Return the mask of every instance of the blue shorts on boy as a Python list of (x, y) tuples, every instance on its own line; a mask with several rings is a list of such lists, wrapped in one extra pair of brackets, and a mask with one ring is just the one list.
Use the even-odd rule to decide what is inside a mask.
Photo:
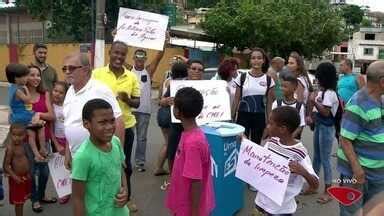
[(119, 140), (117, 137), (113, 137), (111, 142), (112, 146), (111, 150), (107, 152), (102, 151), (95, 146), (89, 138), (83, 142), (74, 156), (72, 166), (72, 174), (71, 176), (73, 180), (84, 181), (86, 185), (85, 194), (85, 207), (87, 216), (104, 216), (108, 215), (119, 216), (125, 216), (129, 215), (129, 211), (127, 207), (120, 208), (115, 206), (115, 196), (119, 193), (121, 186), (122, 167), (125, 157)]
[[(281, 206), (280, 206), (259, 191), (255, 199), (255, 204), (267, 212), (271, 214), (292, 214), (296, 212), (297, 205), (295, 199), (295, 198), (301, 191), (305, 181), (306, 181), (304, 177), (293, 173), (291, 173), (289, 178), (286, 192)], [(273, 137), (265, 144), (265, 148), (272, 150), (278, 154), (292, 161), (297, 161), (306, 169), (308, 173), (318, 178), (313, 169), (311, 160), (304, 145), (300, 142), (294, 145), (289, 146), (281, 144), (279, 138)]]
[(26, 125), (30, 123), (34, 114), (32, 110), (32, 104), (26, 104), (21, 100), (16, 98), (16, 91), (21, 88), (19, 86), (15, 84), (11, 84), (8, 89), (9, 104), (11, 112), (10, 113), (9, 120), (11, 124), (14, 123), (20, 123)]

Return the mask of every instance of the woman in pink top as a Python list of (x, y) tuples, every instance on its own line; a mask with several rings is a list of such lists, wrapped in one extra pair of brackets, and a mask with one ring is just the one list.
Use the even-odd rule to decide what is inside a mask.
[[(41, 72), (39, 68), (35, 66), (29, 66), (30, 72), (28, 79), (27, 86), (33, 99), (32, 110), (40, 113), (40, 118), (46, 122), (45, 129), (45, 138), (48, 144), (44, 147), (38, 146), (39, 149), (45, 151), (49, 151), (49, 141), (51, 137), (50, 134), (50, 123), (54, 120), (54, 116), (52, 106), (50, 100), (50, 96), (49, 92), (44, 91), (41, 86)], [(40, 203), (53, 203), (57, 202), (57, 198), (46, 198), (45, 193), (46, 185), (48, 180), (49, 174), (48, 164), (47, 161), (39, 162), (35, 161), (32, 156), (30, 158), (32, 166), (32, 175), (33, 175), (31, 200), (32, 204), (32, 210), (35, 212), (42, 212), (43, 209)], [(30, 155), (33, 155), (32, 151), (30, 151)]]
[(180, 120), (184, 128), (176, 154), (173, 166), (171, 180), (167, 195), (166, 204), (167, 208), (171, 211), (173, 215), (180, 216), (208, 216), (213, 210), (215, 205), (213, 187), (211, 173), (211, 166), (210, 153), (207, 141), (203, 132), (196, 124), (196, 118), (201, 112), (203, 105), (203, 98), (200, 92), (190, 87), (179, 89), (174, 100), (174, 113), (176, 118)]

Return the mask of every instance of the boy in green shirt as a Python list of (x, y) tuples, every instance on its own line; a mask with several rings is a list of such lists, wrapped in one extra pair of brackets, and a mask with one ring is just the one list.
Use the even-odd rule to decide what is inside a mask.
[(114, 136), (115, 128), (115, 120), (111, 105), (107, 102), (101, 99), (94, 99), (87, 102), (82, 110), (83, 126), (90, 132), (90, 137), (84, 141), (74, 156), (72, 167), (72, 187), (74, 207), (74, 216), (104, 216), (108, 215), (119, 216), (129, 216), (129, 211), (126, 206), (128, 194), (127, 193), (127, 187), (125, 175), (123, 169), (123, 165), (125, 157), (118, 138)]

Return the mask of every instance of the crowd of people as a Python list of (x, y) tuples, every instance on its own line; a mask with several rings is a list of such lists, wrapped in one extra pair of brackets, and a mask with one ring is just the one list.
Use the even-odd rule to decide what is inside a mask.
[[(9, 200), (15, 207), (16, 216), (23, 215), (23, 206), (27, 199), (31, 199), (33, 212), (43, 212), (42, 203), (66, 203), (72, 199), (74, 215), (127, 215), (138, 210), (132, 198), (131, 177), (134, 169), (145, 173), (148, 130), (151, 114), (151, 82), (164, 53), (159, 51), (148, 65), (146, 50), (139, 49), (134, 52), (133, 66), (126, 63), (128, 47), (124, 42), (114, 41), (109, 52), (109, 62), (106, 66), (92, 70), (87, 53), (75, 53), (65, 56), (62, 69), (66, 81), (59, 81), (56, 71), (46, 63), (47, 47), (43, 44), (36, 44), (33, 50), (36, 61), (27, 66), (20, 64), (9, 64), (5, 71), (9, 84), (10, 128), (3, 167), (9, 182)], [(297, 205), (295, 198), (298, 194), (306, 195), (318, 193), (320, 181), (324, 184), (324, 191), (318, 196), (317, 203), (324, 204), (333, 200), (327, 191), (334, 183), (331, 162), (332, 149), (335, 139), (339, 144), (337, 152), (337, 167), (342, 183), (363, 191), (363, 199), (349, 206), (340, 205), (340, 215), (353, 215), (362, 210), (365, 204), (375, 202), (375, 196), (384, 190), (384, 153), (382, 149), (384, 133), (383, 110), (384, 96), (384, 61), (377, 61), (370, 65), (365, 76), (352, 73), (353, 63), (348, 59), (342, 59), (338, 73), (333, 63), (326, 61), (319, 64), (316, 70), (314, 80), (309, 78), (302, 55), (294, 51), (290, 54), (285, 65), (285, 58), (275, 57), (270, 61), (267, 53), (262, 48), (254, 48), (250, 54), (250, 71), (238, 72), (240, 61), (235, 58), (225, 58), (218, 67), (218, 72), (212, 79), (225, 81), (230, 98), (232, 121), (245, 127), (244, 137), (289, 159), (290, 177), (283, 203), (279, 206), (262, 193), (256, 193), (255, 208), (266, 215), (294, 215)], [(215, 202), (211, 174), (211, 163), (209, 146), (203, 132), (196, 123), (196, 118), (203, 108), (203, 96), (194, 88), (182, 88), (172, 98), (170, 88), (171, 80), (203, 80), (204, 62), (179, 56), (174, 56), (159, 91), (159, 108), (157, 114), (157, 122), (164, 138), (154, 172), (155, 176), (170, 175), (160, 188), (167, 191), (166, 206), (173, 215), (209, 215), (215, 206)], [(59, 199), (47, 197), (45, 191), (49, 175), (48, 162), (55, 151), (65, 157), (65, 167), (71, 172), (73, 194)], [(302, 142), (302, 132), (307, 127), (313, 131), (313, 155), (309, 155), (307, 149), (312, 143)], [(171, 106), (175, 116), (182, 123), (172, 123), (171, 118)], [(371, 211), (381, 211), (373, 203)], [(135, 135), (136, 148), (132, 157)], [(0, 184), (0, 198), (4, 195)], [(318, 179), (323, 169), (323, 180)], [(167, 160), (169, 169), (164, 168)]]

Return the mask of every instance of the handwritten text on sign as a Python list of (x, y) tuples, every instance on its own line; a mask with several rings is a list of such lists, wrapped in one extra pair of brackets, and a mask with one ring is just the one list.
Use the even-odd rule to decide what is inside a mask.
[(167, 28), (168, 22), (168, 16), (161, 15), (159, 14), (130, 9), (124, 8), (120, 8), (118, 21), (117, 28), (117, 33), (114, 39), (116, 41), (122, 41), (126, 43), (131, 46), (139, 47), (158, 50), (163, 50), (164, 43), (165, 39), (165, 33)]
[[(204, 101), (203, 109), (200, 114), (196, 119), (198, 124), (201, 125), (209, 122), (218, 121), (225, 121), (231, 119), (230, 104), (229, 94), (227, 88), (227, 82), (220, 80), (210, 80), (194, 81), (182, 80), (184, 81), (177, 80), (173, 80), (170, 85), (171, 97), (174, 97), (179, 89), (186, 87), (192, 87), (199, 91), (202, 94)], [(172, 108), (172, 122), (180, 122), (174, 117), (173, 112)]]
[(281, 205), (286, 191), (289, 177), (290, 176), (289, 161), (285, 158), (273, 152), (246, 139), (244, 139), (241, 144), (239, 156), (236, 171), (236, 177), (248, 183), (275, 202), (276, 204)]
[(64, 157), (57, 153), (54, 154), (54, 155), (48, 163), (51, 176), (56, 190), (59, 197), (61, 198), (67, 195), (71, 194), (71, 183), (70, 172), (65, 168), (64, 163)]

